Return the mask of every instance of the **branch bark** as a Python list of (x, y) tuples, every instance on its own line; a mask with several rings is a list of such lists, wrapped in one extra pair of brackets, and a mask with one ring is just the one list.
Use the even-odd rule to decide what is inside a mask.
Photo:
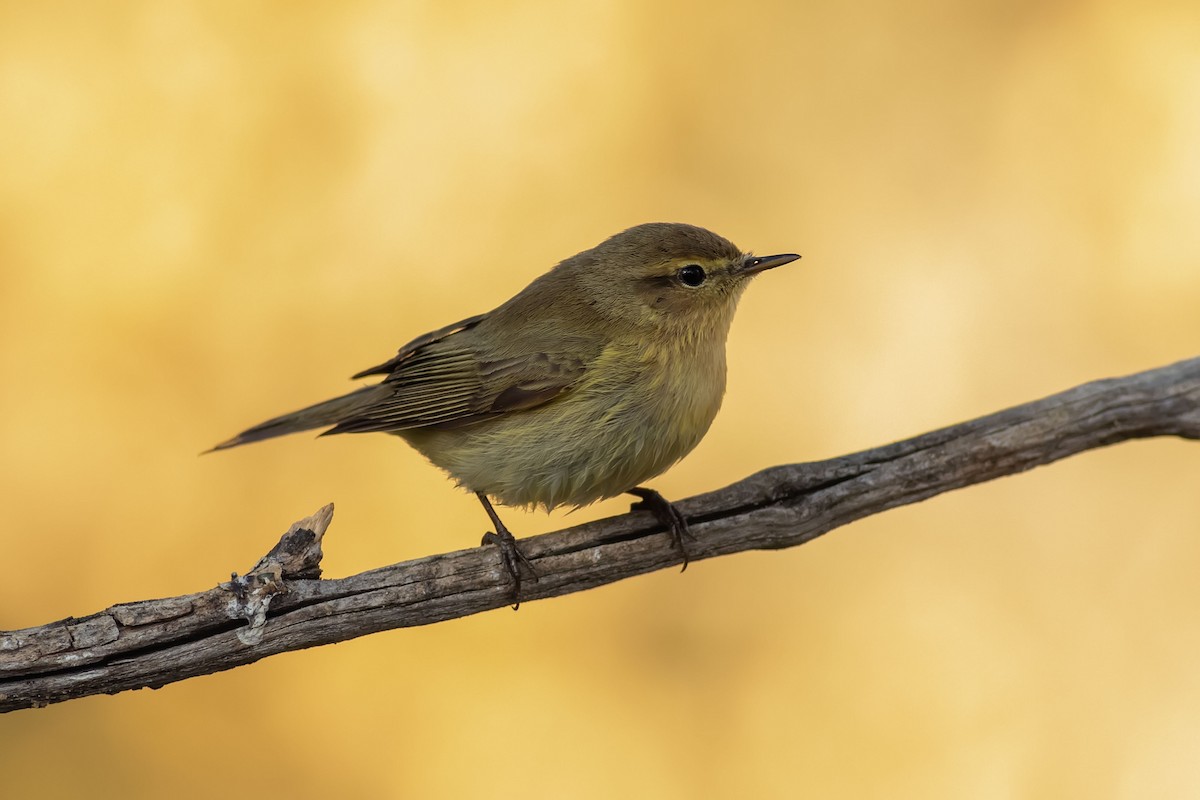
[[(332, 517), (332, 504), (294, 525), (249, 574), (196, 594), (116, 605), (96, 614), (0, 634), (0, 712), (40, 706), (84, 696), (166, 684), (247, 664), (274, 654), (341, 641), (382, 630), (427, 624), (502, 607), (511, 602), (511, 585), (494, 547), (482, 547), (422, 558), (339, 579), (320, 580), (321, 539)], [(1016, 473), (1081, 452), (1130, 439), (1167, 435), (1200, 440), (1200, 357), (1130, 376), (1089, 383), (1053, 396), (896, 443), (829, 460), (768, 468), (726, 488), (678, 502), (697, 539), (688, 546), (693, 561), (755, 549), (779, 549), (799, 545), (855, 520), (965, 486)], [(522, 540), (522, 549), (541, 577), (523, 585), (522, 601), (554, 597), (677, 565), (681, 557), (648, 512), (636, 512)]]

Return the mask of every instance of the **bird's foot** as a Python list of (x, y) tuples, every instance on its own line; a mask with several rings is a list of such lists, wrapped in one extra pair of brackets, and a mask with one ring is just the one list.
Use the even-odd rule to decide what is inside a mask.
[(499, 550), (503, 564), (513, 582), (514, 600), (513, 610), (518, 610), (521, 601), (522, 567), (531, 575), (531, 579), (536, 582), (539, 576), (529, 560), (521, 551), (514, 536), (504, 526), (500, 525), (497, 532), (486, 532), (482, 538), (481, 545), (495, 545)]
[(695, 540), (686, 519), (676, 506), (667, 500), (655, 490), (643, 487), (636, 487), (626, 492), (642, 499), (638, 502), (631, 505), (631, 510), (647, 510), (654, 514), (658, 521), (667, 528), (673, 545), (681, 553), (683, 561), (681, 572), (686, 570), (690, 560), (686, 540)]
[(536, 582), (539, 576), (529, 560), (519, 549), (516, 539), (499, 518), (486, 495), (481, 492), (475, 492), (493, 524), (495, 532), (484, 533), (481, 544), (485, 546), (490, 544), (498, 547), (505, 567), (512, 580), (514, 589), (514, 601), (513, 610), (518, 610), (521, 599), (521, 587), (522, 581), (521, 570), (522, 564)]

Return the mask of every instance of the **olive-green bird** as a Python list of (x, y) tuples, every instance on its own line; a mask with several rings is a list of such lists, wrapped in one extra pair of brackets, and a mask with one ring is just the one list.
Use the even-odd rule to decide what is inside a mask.
[(668, 529), (687, 564), (685, 519), (658, 493), (640, 486), (689, 453), (707, 432), (721, 404), (726, 382), (725, 341), (740, 295), (754, 275), (800, 258), (795, 254), (753, 257), (711, 231), (685, 224), (651, 223), (630, 228), (558, 264), (500, 307), (413, 339), (389, 360), (352, 377), (385, 376), (380, 383), (258, 424), (212, 449), (221, 449), (324, 426), (324, 434), (378, 432), (397, 434), (481, 500), (496, 530), (483, 540), (498, 545), (520, 601), (520, 562), (532, 571), (488, 500), (528, 507), (581, 506), (625, 493), (637, 495)]

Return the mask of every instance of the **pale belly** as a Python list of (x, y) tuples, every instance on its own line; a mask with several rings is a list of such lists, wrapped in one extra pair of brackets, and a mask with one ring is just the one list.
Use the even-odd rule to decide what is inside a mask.
[(622, 493), (659, 474), (693, 449), (705, 435), (721, 404), (725, 383), (724, 348), (700, 364), (691, 353), (686, 361), (658, 359), (638, 364), (636, 368), (600, 381), (587, 379), (569, 394), (538, 408), (512, 413), (453, 430), (421, 429), (401, 431), (402, 437), (465, 488), (487, 494), (505, 505), (545, 507), (579, 506)]

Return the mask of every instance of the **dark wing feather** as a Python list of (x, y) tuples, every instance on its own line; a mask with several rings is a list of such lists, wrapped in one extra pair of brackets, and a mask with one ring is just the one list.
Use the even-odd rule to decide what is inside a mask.
[(400, 348), (397, 354), (386, 362), (371, 368), (366, 369), (353, 375), (352, 380), (378, 374), (387, 374), (395, 372), (400, 365), (422, 348), (434, 343), (441, 341), (454, 334), (474, 327), (486, 318), (488, 314), (481, 314), (460, 321), (428, 333), (416, 338)]
[(587, 362), (581, 357), (540, 353), (482, 361), (468, 339), (460, 339), (453, 327), (442, 330), (440, 337), (402, 350), (381, 386), (391, 390), (326, 433), (393, 431), (432, 426), (450, 427), (466, 424), (500, 414), (532, 408), (552, 400), (573, 386), (585, 372)]

